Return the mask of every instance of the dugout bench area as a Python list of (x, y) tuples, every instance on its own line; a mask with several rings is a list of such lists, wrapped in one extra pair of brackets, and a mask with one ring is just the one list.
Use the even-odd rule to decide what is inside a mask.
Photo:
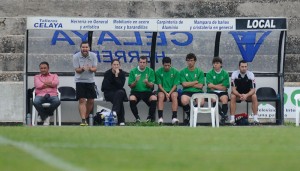
[[(173, 67), (180, 70), (186, 67), (185, 56), (189, 53), (196, 53), (197, 59), (196, 66), (202, 69), (205, 73), (212, 68), (212, 58), (219, 55), (223, 60), (223, 68), (230, 73), (238, 69), (238, 61), (242, 59), (248, 61), (248, 69), (255, 73), (259, 102), (268, 102), (275, 107), (276, 113), (274, 117), (265, 119), (279, 125), (284, 124), (283, 109), (283, 83), (286, 35), (287, 31), (287, 23), (286, 18), (201, 18), (171, 19), (107, 18), (83, 18), (61, 17), (28, 17), (26, 40), (26, 65), (25, 91), (33, 87), (33, 76), (39, 72), (39, 63), (43, 61), (50, 62), (50, 72), (59, 74), (60, 87), (65, 86), (75, 87), (72, 60), (72, 55), (80, 50), (79, 46), (81, 41), (88, 40), (92, 51), (97, 54), (98, 62), (98, 67), (96, 75), (96, 84), (100, 90), (104, 72), (109, 69), (111, 60), (117, 57), (121, 62), (121, 68), (128, 73), (132, 68), (137, 66), (139, 56), (148, 56), (149, 66), (155, 70), (162, 66), (161, 59), (166, 56), (171, 57)], [(78, 110), (78, 101), (72, 101), (62, 100), (62, 123), (80, 122)], [(237, 108), (237, 112), (245, 112), (250, 113), (252, 106), (242, 102)], [(36, 24), (43, 22), (52, 22), (61, 23), (61, 28), (43, 27), (46, 25)], [(134, 119), (127, 103), (125, 109), (126, 122), (132, 122)], [(170, 104), (165, 104), (164, 117), (166, 121), (170, 120)], [(146, 118), (145, 105), (141, 102), (138, 106), (142, 119)], [(111, 104), (97, 99), (95, 105), (110, 108)], [(87, 23), (94, 20), (106, 22), (97, 22), (97, 27), (87, 27)], [(258, 90), (263, 87), (270, 87), (274, 90), (268, 93)], [(210, 122), (208, 117), (204, 116), (198, 119), (202, 122)], [(126, 81), (125, 86), (128, 96), (130, 91)], [(123, 30), (118, 29), (121, 24), (125, 26)], [(27, 107), (24, 113), (28, 113), (31, 109)], [(181, 108), (179, 108), (178, 113), (180, 119)], [(27, 97), (26, 106), (30, 106)], [(70, 22), (75, 20), (80, 22)]]

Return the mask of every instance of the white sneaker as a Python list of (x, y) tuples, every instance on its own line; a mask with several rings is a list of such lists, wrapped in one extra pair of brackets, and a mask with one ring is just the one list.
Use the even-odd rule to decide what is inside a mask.
[(43, 125), (45, 126), (49, 126), (50, 124), (50, 116), (48, 116), (44, 121)]
[(41, 122), (42, 120), (40, 116), (41, 115), (38, 115), (37, 120), (37, 122)]
[(122, 122), (118, 125), (123, 126), (125, 126), (125, 124), (126, 123)]
[(231, 118), (230, 123), (231, 125), (235, 125), (235, 120), (232, 120)]
[(162, 124), (163, 122), (163, 118), (159, 118), (158, 120), (158, 124)]
[(253, 121), (253, 124), (256, 125), (260, 125), (260, 121), (257, 119)]
[(179, 121), (177, 118), (173, 118), (172, 121), (173, 126), (174, 125), (178, 125)]

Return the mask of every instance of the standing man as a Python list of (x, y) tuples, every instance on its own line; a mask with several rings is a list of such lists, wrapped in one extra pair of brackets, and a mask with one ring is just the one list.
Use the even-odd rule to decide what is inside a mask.
[(140, 118), (138, 112), (137, 105), (141, 99), (142, 100), (149, 106), (147, 121), (148, 122), (154, 122), (155, 116), (157, 98), (154, 93), (153, 95), (152, 89), (154, 86), (155, 78), (155, 74), (153, 70), (151, 68), (147, 67), (147, 57), (142, 55), (139, 59), (138, 67), (134, 68), (130, 71), (128, 83), (128, 85), (131, 89), (131, 93), (129, 98), (130, 102), (130, 107), (132, 112), (136, 119), (136, 123), (140, 122)]
[(107, 70), (104, 75), (104, 80), (103, 80), (101, 89), (104, 94), (105, 99), (113, 104), (112, 109), (112, 111), (116, 113), (118, 118), (118, 123), (121, 127), (125, 125), (125, 120), (124, 115), (125, 113), (124, 108), (123, 101), (128, 101), (128, 100), (125, 89), (123, 88), (125, 83), (126, 78), (125, 77), (125, 72), (121, 69), (120, 68), (120, 62), (118, 59), (114, 59), (111, 63), (111, 69)]
[[(183, 108), (187, 115), (187, 119), (185, 119), (185, 124), (189, 124), (190, 112), (190, 97), (195, 93), (203, 93), (202, 89), (204, 85), (205, 81), (204, 80), (204, 72), (200, 69), (196, 67), (195, 66), (197, 59), (195, 55), (196, 54), (190, 53), (186, 56), (187, 67), (181, 70), (180, 73), (180, 81), (183, 87), (183, 92), (181, 97), (181, 101)], [(201, 103), (202, 106), (204, 103), (204, 99)]]
[[(41, 62), (39, 66), (40, 72), (40, 74), (34, 76), (34, 83), (36, 96), (35, 97), (33, 104), (44, 123), (43, 122), (44, 127), (49, 125), (50, 118), (53, 114), (53, 113), (60, 104), (60, 99), (59, 101), (57, 87), (59, 83), (59, 82), (57, 74), (51, 74), (49, 71), (49, 66), (48, 62)], [(50, 103), (49, 107), (45, 109), (42, 105), (44, 103)]]
[(95, 80), (94, 82), (95, 73), (97, 70), (97, 58), (95, 53), (91, 52), (90, 51), (90, 47), (88, 42), (86, 41), (85, 41), (81, 43), (80, 48), (81, 51), (73, 55), (73, 64), (75, 71), (76, 92), (76, 96), (79, 101), (79, 112), (82, 119), (81, 126), (86, 126), (88, 125), (86, 120), (88, 117), (90, 112), (93, 110), (94, 100), (97, 97), (95, 89)]
[(158, 123), (161, 124), (163, 123), (163, 115), (164, 101), (168, 101), (172, 102), (172, 124), (178, 124), (179, 120), (177, 118), (178, 100), (177, 85), (181, 83), (180, 82), (179, 73), (175, 68), (171, 67), (171, 58), (165, 56), (162, 60), (163, 67), (159, 68), (156, 72), (156, 83), (158, 86), (158, 105), (157, 103), (158, 110), (158, 114), (159, 120), (158, 118)]
[(230, 112), (231, 116), (230, 121), (231, 124), (235, 124), (235, 120), (234, 116), (236, 111), (236, 101), (244, 101), (249, 100), (247, 101), (252, 101), (252, 111), (254, 115), (254, 124), (259, 124), (258, 115), (257, 116), (258, 108), (258, 102), (256, 94), (256, 86), (254, 74), (252, 72), (248, 71), (248, 65), (246, 61), (242, 60), (239, 63), (239, 70), (233, 72), (231, 78), (231, 82), (232, 90), (231, 95)]
[[(212, 93), (217, 94), (221, 103), (221, 109), (219, 106), (219, 113), (221, 116), (221, 124), (223, 124), (224, 126), (226, 119), (227, 121), (228, 103), (228, 91), (227, 93), (229, 86), (229, 76), (228, 72), (223, 69), (222, 68), (222, 59), (219, 57), (214, 57), (212, 61), (213, 67), (214, 68), (209, 71), (208, 71), (206, 75), (207, 93)], [(216, 104), (214, 101), (214, 105)]]

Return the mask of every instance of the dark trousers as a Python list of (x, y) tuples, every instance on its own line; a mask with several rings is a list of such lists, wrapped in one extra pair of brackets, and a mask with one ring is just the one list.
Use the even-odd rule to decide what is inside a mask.
[[(35, 107), (39, 114), (42, 120), (45, 120), (48, 116), (52, 116), (53, 114), (53, 113), (60, 104), (60, 101), (58, 97), (56, 96), (52, 96), (48, 98), (46, 98), (42, 96), (36, 96), (33, 102), (34, 107)], [(44, 103), (50, 103), (50, 106), (47, 108), (45, 108), (41, 105)]]
[(104, 92), (105, 100), (111, 102), (113, 104), (112, 109), (113, 112), (114, 110), (117, 114), (118, 119), (118, 123), (125, 122), (125, 117), (124, 119), (125, 112), (123, 102), (126, 98), (126, 92), (123, 90), (116, 90), (118, 91), (114, 91)]

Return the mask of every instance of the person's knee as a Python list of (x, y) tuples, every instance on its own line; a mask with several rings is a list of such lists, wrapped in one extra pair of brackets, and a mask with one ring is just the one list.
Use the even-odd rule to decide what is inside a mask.
[(251, 100), (254, 102), (258, 101), (257, 100), (257, 96), (258, 95), (254, 94), (251, 96)]
[(151, 95), (153, 96), (150, 96), (150, 101), (157, 101), (157, 97), (155, 95)]
[(178, 97), (178, 93), (177, 92), (173, 92), (171, 95), (172, 100), (173, 99), (177, 99)]
[(40, 96), (36, 96), (34, 100), (33, 99), (33, 104), (36, 104), (37, 105), (42, 103), (42, 98), (41, 100)]
[(59, 101), (55, 101), (53, 102), (55, 106), (59, 106), (61, 103), (61, 101), (57, 100)]
[(130, 101), (137, 101), (137, 100), (136, 96), (132, 95), (130, 95), (129, 100)]
[(117, 96), (119, 97), (123, 96), (122, 97), (126, 94), (124, 90), (120, 89), (121, 90), (117, 90), (116, 93)]
[(231, 95), (231, 101), (234, 101), (235, 103), (236, 99), (236, 95), (232, 94)]
[(40, 105), (42, 103), (39, 101), (34, 100), (33, 102), (32, 102), (34, 106)]
[(189, 103), (189, 99), (188, 96), (182, 96), (181, 98), (181, 102), (183, 105), (187, 105)]
[(85, 100), (87, 99), (81, 98), (79, 100), (79, 104), (86, 104), (87, 101)]
[(159, 92), (158, 95), (158, 99), (161, 100), (159, 101), (164, 100), (165, 96), (163, 92)]
[(227, 96), (223, 96), (220, 98), (220, 102), (223, 104), (227, 104), (228, 102), (228, 97)]
[(87, 103), (90, 104), (94, 104), (94, 99), (87, 99)]

